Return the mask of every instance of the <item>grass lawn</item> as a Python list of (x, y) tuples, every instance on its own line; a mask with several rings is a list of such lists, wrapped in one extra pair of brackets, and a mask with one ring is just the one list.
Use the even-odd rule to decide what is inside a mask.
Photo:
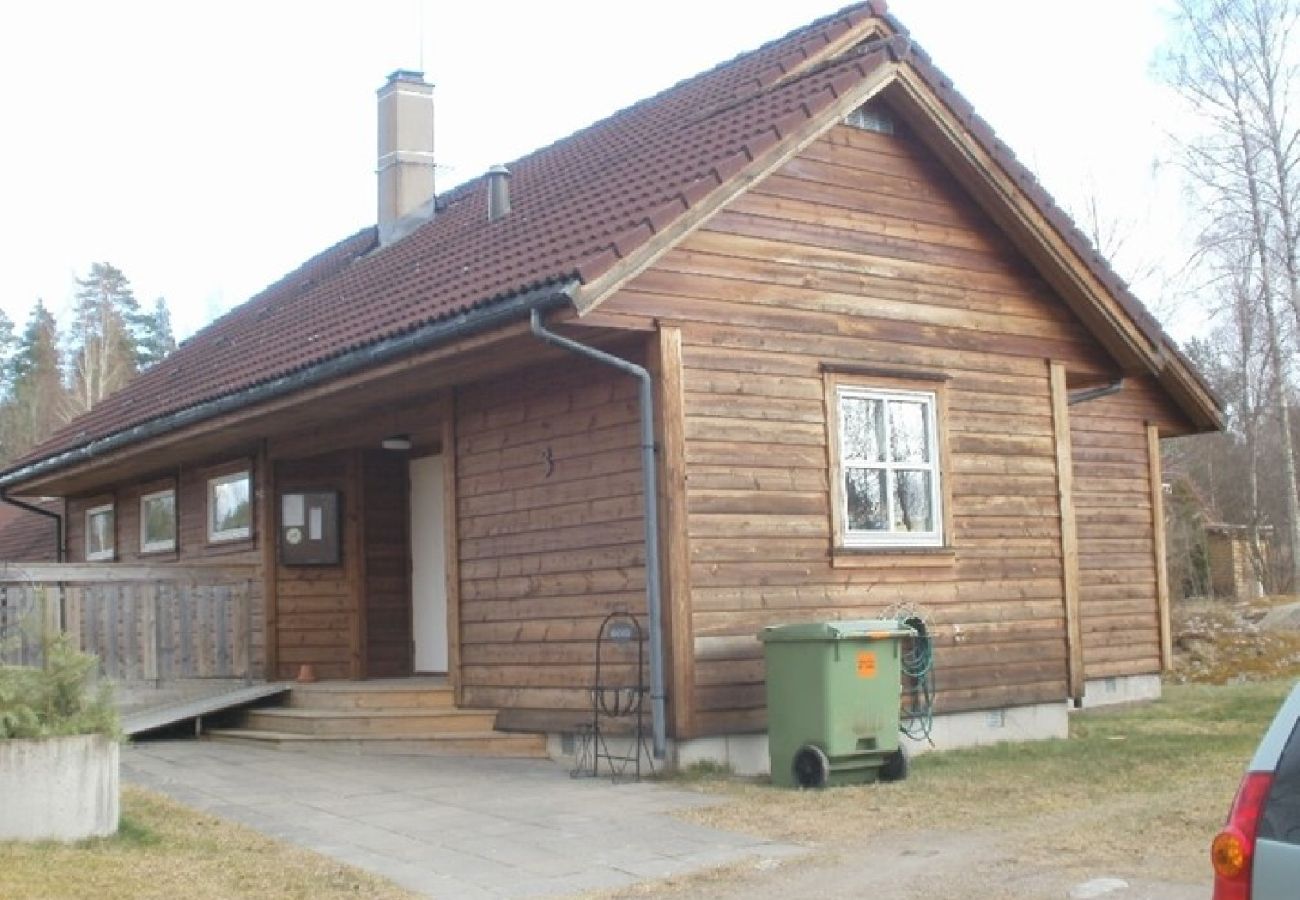
[(980, 830), (994, 834), (1022, 860), (1083, 872), (1100, 865), (1118, 873), (1203, 883), (1208, 880), (1208, 844), (1223, 821), (1249, 756), (1290, 686), (1289, 680), (1235, 685), (1168, 685), (1159, 703), (1076, 713), (1071, 718), (1071, 739), (1001, 745), (931, 754), (914, 759), (911, 777), (902, 783), (856, 786), (820, 791), (792, 791), (734, 779), (701, 780), (698, 789), (722, 794), (730, 802), (690, 813), (699, 822), (770, 837), (825, 846), (845, 846), (885, 832), (962, 832)]
[(0, 843), (0, 897), (33, 900), (172, 898), (375, 898), (410, 899), (413, 895), (371, 875), (313, 853), (284, 844), (243, 827), (192, 810), (156, 794), (132, 787), (124, 787), (122, 825), (118, 836), (72, 844), (34, 844)]

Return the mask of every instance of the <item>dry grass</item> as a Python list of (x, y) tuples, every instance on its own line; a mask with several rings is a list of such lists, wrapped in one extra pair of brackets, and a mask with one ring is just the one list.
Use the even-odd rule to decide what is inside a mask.
[(1083, 871), (1102, 862), (1111, 871), (1182, 881), (1203, 872), (1209, 839), (1221, 824), (1249, 755), (1289, 688), (1287, 681), (1222, 686), (1170, 685), (1160, 703), (1074, 714), (1071, 739), (994, 746), (926, 755), (915, 760), (912, 775), (906, 782), (804, 792), (775, 789), (765, 784), (724, 779), (698, 782), (696, 788), (718, 794), (729, 802), (689, 814), (702, 823), (788, 841), (835, 847), (902, 832), (980, 832), (993, 835), (1027, 862), (1050, 862), (1056, 869)]
[(1189, 600), (1176, 603), (1172, 609), (1176, 656), (1174, 681), (1219, 684), (1249, 680), (1264, 680), (1300, 676), (1300, 631), (1263, 629), (1257, 624), (1271, 608), (1297, 602), (1296, 595), (1265, 597), (1243, 602), (1215, 600)]
[(34, 844), (0, 843), (0, 897), (39, 900), (91, 897), (103, 900), (183, 897), (198, 900), (237, 898), (377, 898), (381, 900), (409, 900), (413, 895), (376, 877), (305, 850), (285, 845), (251, 830), (187, 808), (151, 792), (127, 786), (123, 792), (123, 820), (117, 837), (71, 844)]

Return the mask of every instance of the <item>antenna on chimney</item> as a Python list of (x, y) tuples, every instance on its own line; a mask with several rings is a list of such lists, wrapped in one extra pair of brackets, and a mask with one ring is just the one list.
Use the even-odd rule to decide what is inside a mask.
[(421, 72), (425, 71), (424, 59), (425, 39), (425, 0), (416, 0), (417, 10), (417, 23), (418, 57), (419, 63), (418, 68)]

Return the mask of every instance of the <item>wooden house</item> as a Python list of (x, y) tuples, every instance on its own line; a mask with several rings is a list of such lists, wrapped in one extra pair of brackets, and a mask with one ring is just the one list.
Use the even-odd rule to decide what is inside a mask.
[[(265, 679), (291, 678), (307, 663), (321, 679), (376, 679), (444, 671), (459, 706), (499, 710), (498, 727), (562, 733), (588, 708), (595, 630), (611, 610), (644, 616), (661, 685), (656, 726), (680, 760), (719, 756), (750, 769), (765, 726), (760, 628), (773, 623), (867, 616), (906, 606), (925, 611), (937, 636), (939, 743), (1063, 734), (1068, 703), (1152, 695), (1171, 652), (1160, 505), (1160, 438), (1219, 428), (1221, 412), (1204, 382), (1101, 258), (878, 0), (848, 7), (433, 199), (430, 88), (417, 73), (397, 72), (380, 92), (379, 223), (345, 239), (193, 337), (170, 356), (0, 475), (5, 495), (66, 497), (65, 558), (119, 565), (239, 566), (252, 585), (249, 664)], [(654, 491), (643, 476), (639, 380), (623, 370), (542, 338), (549, 331), (644, 368), (652, 387)], [(659, 614), (648, 608), (646, 513), (655, 513)]]

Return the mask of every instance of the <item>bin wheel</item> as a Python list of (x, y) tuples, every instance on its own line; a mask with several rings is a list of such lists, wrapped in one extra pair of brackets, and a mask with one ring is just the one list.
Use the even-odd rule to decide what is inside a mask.
[(808, 788), (822, 788), (826, 786), (830, 772), (830, 762), (825, 753), (818, 747), (810, 743), (800, 748), (793, 757), (792, 766), (792, 771), (795, 782), (801, 787)]
[(907, 777), (909, 769), (909, 760), (904, 748), (901, 744), (895, 751), (887, 756), (879, 770), (878, 776), (881, 781), (888, 782), (901, 781)]

